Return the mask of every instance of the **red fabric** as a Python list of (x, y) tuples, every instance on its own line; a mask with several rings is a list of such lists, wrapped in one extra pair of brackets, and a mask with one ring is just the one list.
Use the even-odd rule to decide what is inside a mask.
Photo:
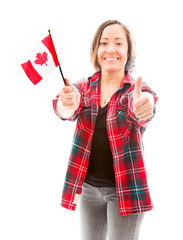
[(32, 82), (35, 86), (38, 82), (42, 80), (42, 78), (39, 74), (34, 68), (31, 63), (29, 59), (28, 61), (22, 64), (21, 65), (27, 76)]
[(52, 55), (54, 62), (56, 67), (60, 65), (58, 59), (55, 49), (52, 39), (50, 35), (49, 35), (43, 39), (42, 42), (48, 49)]

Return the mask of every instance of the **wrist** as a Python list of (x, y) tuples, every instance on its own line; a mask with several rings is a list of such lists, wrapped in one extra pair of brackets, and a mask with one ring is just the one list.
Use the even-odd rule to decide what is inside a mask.
[(60, 98), (57, 102), (57, 110), (60, 114), (62, 116), (65, 118), (68, 118), (72, 116), (76, 110), (76, 109), (71, 108), (73, 109), (71, 109), (63, 105), (61, 101), (60, 102)]

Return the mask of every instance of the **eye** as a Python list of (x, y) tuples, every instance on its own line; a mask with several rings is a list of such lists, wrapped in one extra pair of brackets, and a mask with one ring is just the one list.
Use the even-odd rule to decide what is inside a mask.
[(115, 43), (119, 46), (123, 45), (123, 43), (119, 42)]
[(105, 42), (100, 42), (100, 45), (107, 45), (107, 43)]

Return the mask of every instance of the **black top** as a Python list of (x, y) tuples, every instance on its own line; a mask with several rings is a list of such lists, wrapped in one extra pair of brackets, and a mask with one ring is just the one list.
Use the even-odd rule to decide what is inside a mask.
[(97, 116), (95, 128), (92, 140), (91, 148), (91, 152), (89, 162), (89, 164), (85, 180), (85, 182), (93, 186), (98, 187), (115, 187), (115, 176), (113, 166), (113, 158), (109, 141), (107, 131), (106, 124), (106, 120), (108, 104), (103, 108), (99, 107), (99, 109), (98, 116)]

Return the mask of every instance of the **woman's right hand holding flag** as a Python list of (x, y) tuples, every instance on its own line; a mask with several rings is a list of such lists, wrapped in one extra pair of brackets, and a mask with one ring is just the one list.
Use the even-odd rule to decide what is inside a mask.
[(61, 90), (59, 94), (59, 100), (57, 103), (57, 108), (62, 116), (66, 118), (71, 117), (78, 108), (80, 103), (80, 94), (76, 87), (71, 84), (67, 78), (65, 78), (66, 86), (64, 86)]

